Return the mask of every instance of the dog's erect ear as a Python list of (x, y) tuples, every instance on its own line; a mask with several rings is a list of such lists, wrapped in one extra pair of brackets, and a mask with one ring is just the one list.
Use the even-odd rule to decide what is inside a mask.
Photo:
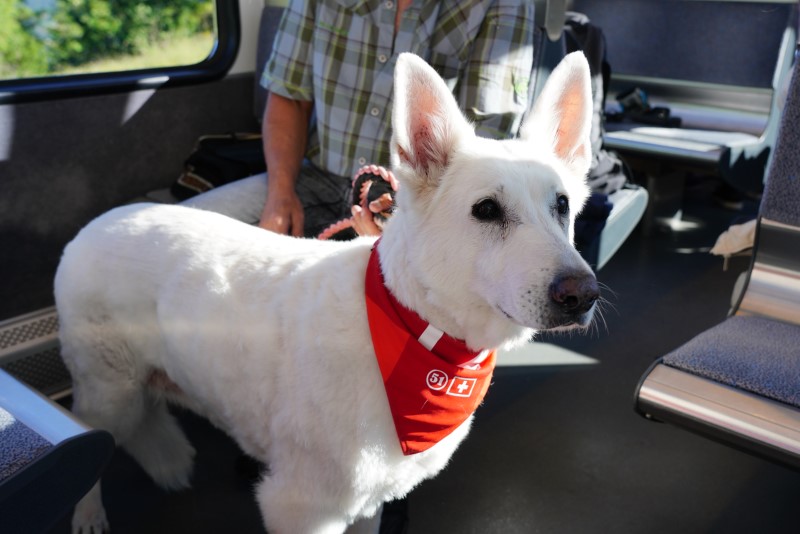
[(411, 166), (413, 178), (405, 175), (406, 180), (418, 178), (423, 181), (418, 184), (408, 184), (424, 188), (436, 186), (439, 178), (450, 162), (451, 156), (464, 135), (474, 135), (474, 130), (462, 114), (452, 94), (437, 72), (419, 57), (409, 53), (403, 53), (398, 58), (394, 73), (394, 97), (392, 122), (393, 130), (391, 152), (394, 169)]
[(589, 65), (582, 52), (574, 52), (567, 55), (552, 72), (534, 105), (533, 111), (521, 128), (520, 138), (539, 143), (552, 143), (555, 154), (576, 176), (585, 177), (591, 164), (591, 124), (593, 112)]

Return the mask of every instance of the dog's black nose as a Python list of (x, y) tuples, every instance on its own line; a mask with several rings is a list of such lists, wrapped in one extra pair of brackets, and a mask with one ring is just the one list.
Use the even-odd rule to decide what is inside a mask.
[(588, 312), (599, 297), (599, 289), (596, 278), (591, 274), (578, 273), (574, 274), (565, 275), (558, 278), (551, 284), (549, 292), (552, 301), (562, 313), (569, 315), (579, 315)]

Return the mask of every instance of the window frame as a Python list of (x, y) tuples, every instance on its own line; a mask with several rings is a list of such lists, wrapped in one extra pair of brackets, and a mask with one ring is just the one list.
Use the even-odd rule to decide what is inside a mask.
[(216, 0), (217, 41), (213, 50), (209, 57), (197, 64), (169, 67), (163, 67), (113, 72), (63, 75), (0, 80), (0, 105), (94, 95), (115, 93), (201, 83), (222, 78), (229, 70), (237, 57), (241, 36), (241, 28), (238, 1)]

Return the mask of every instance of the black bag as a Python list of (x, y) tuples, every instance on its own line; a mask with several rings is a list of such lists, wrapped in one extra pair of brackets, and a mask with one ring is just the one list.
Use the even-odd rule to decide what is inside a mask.
[(195, 195), (245, 177), (264, 172), (266, 168), (261, 134), (248, 133), (231, 133), (227, 134), (202, 136), (198, 140), (193, 151), (184, 163), (184, 171), (170, 189), (172, 194), (180, 200), (185, 200)]
[(565, 24), (566, 46), (568, 52), (582, 51), (586, 57), (590, 67), (593, 102), (593, 115), (591, 137), (593, 161), (588, 174), (588, 183), (592, 192), (608, 195), (623, 187), (630, 177), (628, 168), (616, 153), (602, 148), (605, 131), (605, 104), (611, 72), (610, 66), (606, 58), (606, 42), (602, 29), (592, 24), (586, 15), (574, 12), (567, 12)]

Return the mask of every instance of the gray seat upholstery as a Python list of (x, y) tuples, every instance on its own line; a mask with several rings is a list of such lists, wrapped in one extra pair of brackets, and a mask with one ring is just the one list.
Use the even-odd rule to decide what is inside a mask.
[(111, 458), (114, 450), (114, 440), (108, 432), (90, 429), (65, 410), (4, 372), (0, 371), (0, 527), (5, 534), (44, 532), (69, 513), (81, 497), (92, 487)]
[(636, 392), (636, 410), (650, 418), (674, 423), (795, 467), (800, 467), (800, 307), (800, 165), (800, 78), (796, 71), (792, 79), (774, 156), (769, 172), (759, 218), (754, 256), (744, 291), (727, 320), (703, 333), (656, 362), (644, 376)]
[(704, 332), (662, 359), (664, 364), (729, 386), (800, 408), (800, 359), (798, 355), (796, 342), (800, 339), (800, 326), (758, 316), (732, 316), (719, 325)]

